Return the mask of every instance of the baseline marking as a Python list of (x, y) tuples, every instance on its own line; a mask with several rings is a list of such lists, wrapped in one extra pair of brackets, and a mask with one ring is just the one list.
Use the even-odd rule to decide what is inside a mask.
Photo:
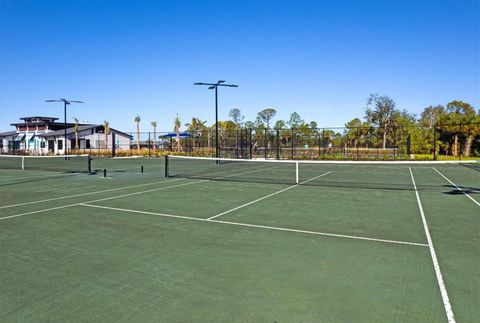
[(316, 179), (323, 176), (327, 175), (331, 173), (331, 171), (328, 172), (320, 175), (310, 179), (302, 182), (298, 184), (293, 185), (265, 196), (236, 207), (218, 214), (210, 217), (206, 220), (212, 220), (216, 218), (226, 214), (237, 210), (255, 203), (286, 191), (298, 186)]
[(119, 208), (95, 205), (84, 203), (80, 203), (77, 205), (87, 207), (104, 209), (131, 213), (135, 213), (165, 217), (174, 218), (204, 222), (218, 223), (237, 226), (248, 227), (272, 230), (290, 232), (308, 234), (325, 236), (343, 238), (361, 240), (371, 241), (396, 244), (428, 247), (428, 244), (392, 240), (372, 238), (366, 237), (337, 234), (313, 231), (294, 229), (279, 227), (267, 226), (227, 221), (217, 220), (212, 220), (208, 219), (177, 215), (153, 212)]
[(427, 237), (428, 245), (430, 252), (436, 276), (438, 284), (441, 294), (445, 310), (447, 317), (449, 323), (455, 323), (455, 319), (449, 299), (448, 295), (439, 264), (433, 244), (421, 202), (415, 181), (411, 167), (409, 169), (414, 189), (423, 224), (426, 237)]
[(435, 171), (452, 185), (459, 191), (463, 193), (465, 195), (471, 200), (478, 206), (480, 206), (480, 202), (477, 201), (473, 198), (467, 193), (464, 191), (454, 183), (443, 174), (434, 167), (432, 167)]

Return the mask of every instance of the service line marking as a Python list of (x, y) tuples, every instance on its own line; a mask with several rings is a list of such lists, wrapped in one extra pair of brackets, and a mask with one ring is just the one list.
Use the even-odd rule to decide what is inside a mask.
[(422, 220), (427, 241), (431, 256), (438, 284), (441, 294), (445, 310), (447, 317), (449, 323), (455, 323), (455, 319), (449, 299), (445, 284), (443, 278), (438, 260), (433, 244), (424, 212), (415, 181), (413, 173), (411, 167), (409, 167), (409, 170), (413, 185), (416, 197)]
[(325, 236), (342, 238), (386, 243), (416, 246), (428, 247), (427, 244), (412, 242), (400, 241), (357, 236), (338, 234), (314, 231), (294, 229), (261, 225), (252, 224), (235, 222), (192, 217), (145, 211), (104, 206), (94, 205), (87, 203), (79, 203), (78, 205), (80, 206), (125, 212), (159, 216), (163, 217), (174, 218), (203, 222), (207, 222), (224, 224), (238, 226), (255, 228), (289, 232)]
[(308, 180), (302, 182), (298, 184), (292, 185), (288, 187), (283, 189), (267, 195), (252, 201), (248, 202), (244, 204), (228, 210), (213, 216), (209, 217), (208, 220), (212, 220), (221, 216), (232, 212), (245, 207), (263, 200), (291, 189), (316, 179), (322, 177), (331, 173), (331, 171), (327, 172), (320, 175), (319, 175)]

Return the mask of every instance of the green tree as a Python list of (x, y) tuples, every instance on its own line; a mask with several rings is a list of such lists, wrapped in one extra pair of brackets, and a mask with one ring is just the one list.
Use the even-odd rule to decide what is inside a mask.
[(366, 118), (370, 124), (373, 124), (377, 126), (381, 129), (383, 138), (383, 149), (387, 148), (386, 147), (387, 135), (389, 131), (395, 115), (396, 111), (396, 104), (390, 97), (386, 96), (380, 96), (377, 94), (371, 94), (367, 101), (366, 112)]
[(284, 120), (277, 120), (274, 126), (274, 129), (279, 130), (281, 130), (285, 128), (286, 126), (286, 124)]
[(151, 125), (153, 128), (153, 150), (156, 150), (156, 135), (157, 121), (153, 121), (152, 120)]
[(107, 150), (108, 148), (108, 137), (110, 133), (110, 129), (109, 122), (105, 120), (103, 126), (104, 130), (105, 142), (105, 146)]
[(183, 149), (180, 142), (180, 133), (181, 121), (177, 113), (175, 120), (174, 118), (174, 132), (176, 133), (175, 144), (176, 144), (175, 151), (178, 152), (183, 152)]
[[(478, 124), (475, 124), (477, 116), (475, 109), (468, 103), (457, 100), (447, 103), (446, 113), (443, 119), (443, 129), (453, 134), (453, 139), (452, 152), (454, 156), (458, 156), (458, 152), (459, 140), (462, 140), (463, 146), (462, 156), (469, 156), (473, 140), (475, 136), (479, 131)], [(460, 138), (461, 134), (463, 138)]]
[(290, 117), (289, 121), (287, 121), (287, 126), (288, 124), (290, 128), (294, 128), (294, 129), (299, 127), (300, 125), (304, 123), (304, 121), (297, 112), (293, 112)]
[(362, 123), (360, 119), (359, 118), (355, 118), (345, 124), (346, 130), (345, 128), (347, 143), (348, 141), (349, 146), (356, 148), (359, 140), (362, 134), (361, 131)]
[(240, 109), (235, 108), (230, 110), (229, 115), (230, 117), (237, 126), (237, 129), (239, 129), (244, 119), (244, 117), (241, 112)]
[(136, 122), (137, 136), (137, 148), (139, 151), (140, 147), (140, 128), (139, 126), (141, 119), (139, 115), (137, 115), (134, 119), (135, 124)]
[(78, 118), (73, 119), (75, 120), (74, 126), (75, 138), (75, 149), (78, 149), (79, 147), (78, 133), (79, 127), (79, 122)]
[(436, 106), (429, 106), (425, 108), (421, 114), (420, 123), (422, 125), (428, 128), (429, 129), (433, 128), (436, 124), (445, 114), (445, 109), (442, 105), (438, 105)]
[(258, 113), (258, 118), (263, 122), (261, 123), (265, 123), (268, 130), (270, 127), (270, 123), (272, 118), (276, 115), (277, 111), (276, 110), (272, 108), (268, 108), (263, 110)]
[(246, 121), (244, 125), (245, 127), (245, 128), (249, 129), (253, 129), (255, 127), (255, 123), (252, 121)]
[(429, 106), (425, 108), (422, 112), (418, 121), (418, 127), (412, 129), (412, 153), (420, 153), (424, 154), (428, 153), (432, 153), (434, 148), (434, 144), (436, 145), (438, 151), (440, 147), (443, 149), (449, 148), (440, 140), (441, 133), (438, 134), (436, 141), (436, 143), (434, 143), (435, 139), (434, 129), (440, 121), (445, 119), (445, 108), (441, 104), (436, 106)]

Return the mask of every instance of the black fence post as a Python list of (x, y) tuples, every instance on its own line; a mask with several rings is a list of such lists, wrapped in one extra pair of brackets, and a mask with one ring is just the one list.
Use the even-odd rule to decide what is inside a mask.
[(115, 133), (112, 133), (112, 157), (115, 157), (116, 155), (116, 137)]
[(294, 160), (294, 135), (295, 135), (293, 127), (292, 126), (291, 133), (291, 159)]
[(377, 146), (376, 144), (377, 148), (377, 158), (379, 158), (379, 143), (380, 145), (379, 140), (379, 133), (378, 128), (376, 132), (376, 136)]
[(322, 159), (325, 159), (325, 128), (322, 128)]
[(394, 125), (393, 130), (393, 149), (394, 147), (393, 152), (393, 159), (396, 160), (396, 148), (397, 150), (396, 143), (396, 128)]
[(268, 130), (269, 129), (265, 128), (264, 133), (264, 156), (265, 160), (268, 159)]
[(459, 160), (462, 160), (463, 148), (463, 143), (462, 145), (463, 139), (463, 132), (462, 123), (460, 123), (460, 132), (458, 138), (459, 142), (459, 146), (458, 151)]
[(280, 158), (280, 132), (278, 128), (276, 130), (276, 159), (279, 160)]
[(252, 136), (252, 128), (249, 128), (249, 149), (250, 159), (254, 158), (253, 157), (253, 153)]
[(320, 158), (321, 154), (321, 150), (320, 148), (321, 144), (321, 140), (320, 131), (319, 133), (318, 129), (315, 129), (316, 134), (317, 138), (318, 150), (318, 158)]
[(239, 129), (237, 129), (235, 130), (236, 140), (236, 144), (235, 155), (237, 159), (239, 159), (241, 155), (240, 154), (240, 148), (239, 150), (240, 144), (240, 138)]
[(359, 150), (360, 138), (359, 127), (357, 127), (356, 130), (356, 158), (358, 161), (359, 157)]
[(151, 156), (151, 136), (149, 131), (148, 133), (148, 154), (150, 158)]
[(433, 159), (436, 160), (437, 160), (437, 141), (436, 137), (437, 137), (436, 125), (434, 125), (433, 128), (433, 141), (434, 139), (433, 146)]

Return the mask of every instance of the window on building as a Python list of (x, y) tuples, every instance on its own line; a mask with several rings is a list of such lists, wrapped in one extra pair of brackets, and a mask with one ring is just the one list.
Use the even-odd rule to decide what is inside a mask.
[(40, 144), (40, 148), (45, 148), (46, 146), (46, 145), (45, 141), (41, 141)]
[(86, 149), (90, 149), (91, 147), (90, 143), (90, 139), (86, 139)]
[(58, 140), (58, 149), (61, 150), (63, 149), (63, 140)]

